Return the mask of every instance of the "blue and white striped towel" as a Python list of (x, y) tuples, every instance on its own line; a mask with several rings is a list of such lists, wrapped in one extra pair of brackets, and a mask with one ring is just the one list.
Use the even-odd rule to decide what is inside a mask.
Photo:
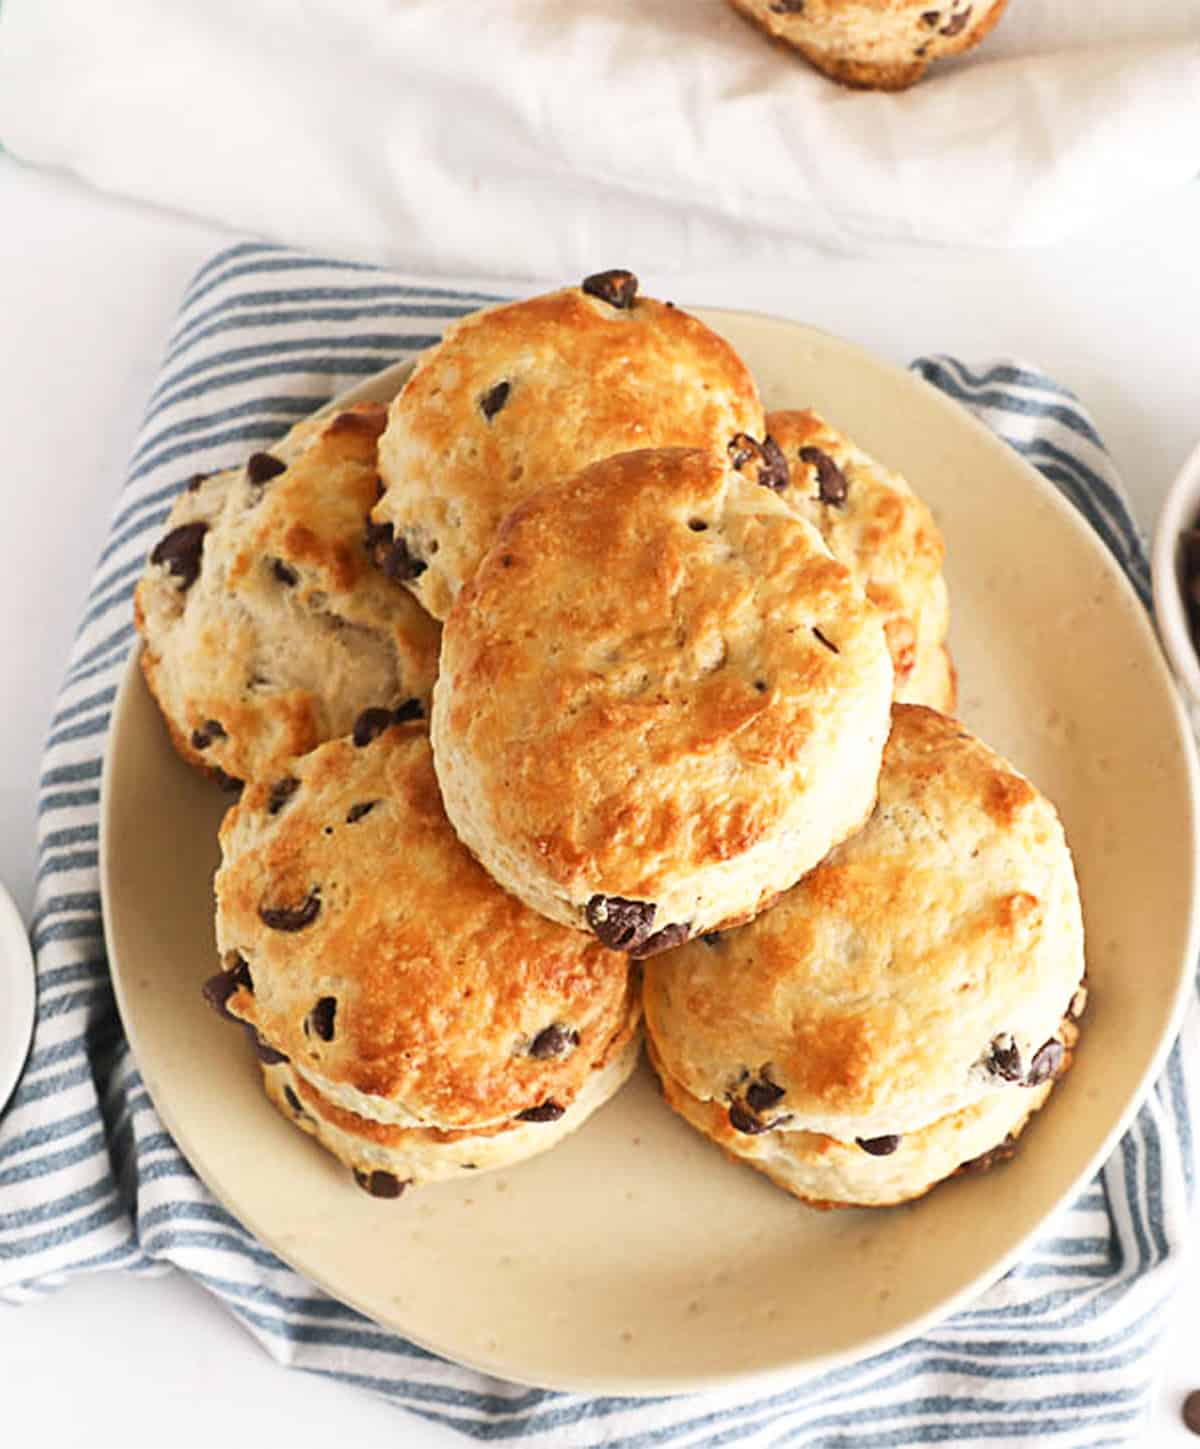
[[(132, 642), (131, 589), (177, 489), (193, 472), (231, 465), (349, 384), (434, 341), (447, 321), (489, 300), (479, 294), (408, 284), (371, 269), (248, 242), (223, 251), (198, 273), (185, 300), (132, 460), (66, 674), (41, 776), (38, 891), (33, 927), (40, 1006), (32, 1055), (0, 1130), (0, 1298), (17, 1304), (87, 1271), (115, 1267), (150, 1273), (172, 1263), (200, 1279), (282, 1362), (361, 1383), (417, 1414), (481, 1439), (532, 1437), (557, 1445), (899, 1445), (951, 1442), (1088, 1446), (1126, 1444), (1137, 1434), (1162, 1307), (1176, 1279), (1194, 1173), (1186, 1057), (1196, 1063), (1200, 1034), (1194, 1008), (1162, 1079), (1108, 1165), (1019, 1267), (967, 1311), (889, 1353), (767, 1396), (736, 1392), (650, 1401), (598, 1399), (521, 1388), (451, 1365), (381, 1330), (316, 1290), (264, 1251), (197, 1181), (154, 1112), (122, 1034), (103, 953), (97, 865), (98, 797), (102, 750), (119, 674)], [(965, 403), (1041, 470), (1093, 523), (1147, 601), (1147, 561), (1111, 464), (1084, 410), (1068, 391), (1029, 369), (1005, 362), (971, 369), (946, 356), (913, 364), (928, 380)]]

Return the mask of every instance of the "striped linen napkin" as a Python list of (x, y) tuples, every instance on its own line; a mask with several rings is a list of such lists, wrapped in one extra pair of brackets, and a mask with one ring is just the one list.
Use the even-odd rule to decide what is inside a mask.
[[(121, 669), (133, 642), (131, 590), (176, 491), (190, 474), (231, 466), (352, 382), (432, 343), (447, 322), (489, 300), (483, 294), (408, 284), (375, 270), (254, 242), (227, 248), (201, 269), (187, 293), (100, 559), (47, 742), (40, 801), (38, 896), (32, 930), (37, 955), (39, 1010), (33, 1049), (16, 1096), (0, 1124), (0, 1299), (20, 1304), (82, 1273), (110, 1267), (150, 1273), (174, 1265), (200, 1279), (279, 1361), (367, 1386), (411, 1412), (481, 1439), (529, 1437), (557, 1445), (903, 1445), (939, 1442), (1112, 1446), (1134, 1440), (1150, 1382), (1161, 1310), (1176, 1280), (1193, 1179), (1192, 1105), (1200, 1039), (1195, 1004), (1165, 1073), (1107, 1166), (1012, 1272), (966, 1311), (890, 1352), (770, 1394), (745, 1390), (645, 1401), (532, 1391), (452, 1365), (377, 1327), (311, 1286), (258, 1245), (198, 1182), (155, 1113), (121, 1030), (104, 957), (97, 857), (99, 784), (105, 735)], [(1148, 564), (1114, 471), (1084, 410), (1070, 392), (1029, 368), (1003, 361), (972, 369), (941, 355), (913, 363), (922, 375), (974, 411), (1032, 462), (1087, 516), (1147, 602)]]

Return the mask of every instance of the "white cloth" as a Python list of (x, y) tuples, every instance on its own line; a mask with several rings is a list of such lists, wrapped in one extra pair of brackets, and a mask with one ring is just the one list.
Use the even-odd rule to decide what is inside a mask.
[(0, 10), (0, 143), (20, 159), (66, 168), (99, 186), (276, 238), (427, 272), (559, 279), (619, 263), (657, 272), (723, 263), (794, 265), (800, 245), (859, 251), (922, 242), (1010, 245), (1049, 241), (1200, 173), (1200, 0), (1016, 0), (984, 46), (900, 95), (851, 93), (827, 81), (716, 0), (475, 0), (461, 6), (434, 0), (6, 0)]

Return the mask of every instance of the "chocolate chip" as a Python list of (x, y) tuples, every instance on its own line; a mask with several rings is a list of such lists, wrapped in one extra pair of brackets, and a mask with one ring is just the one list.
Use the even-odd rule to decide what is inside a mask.
[(737, 1131), (745, 1135), (758, 1135), (770, 1131), (770, 1124), (762, 1122), (748, 1110), (746, 1106), (736, 1101), (728, 1108), (728, 1119), (731, 1126)]
[(243, 957), (237, 955), (232, 966), (209, 978), (202, 987), (202, 994), (209, 1005), (228, 1021), (241, 1021), (228, 1010), (227, 1002), (240, 988), (253, 992), (253, 984), (248, 965)]
[(393, 711), (393, 721), (396, 725), (424, 718), (424, 708), (418, 699), (410, 698)]
[(212, 767), (212, 775), (219, 787), (225, 792), (240, 796), (244, 788), (244, 782), (237, 778), (228, 774), (219, 767)]
[(772, 0), (770, 10), (775, 13), (785, 15), (799, 15), (804, 13), (805, 5), (805, 0)]
[(779, 492), (787, 486), (791, 479), (785, 455), (773, 438), (768, 435), (761, 443), (746, 433), (737, 433), (727, 445), (727, 452), (733, 467), (740, 471), (752, 460), (756, 461), (755, 480), (758, 484)]
[(768, 689), (767, 681), (761, 680), (755, 680), (754, 685), (755, 691), (761, 693), (766, 693)]
[(1002, 1033), (994, 1038), (990, 1047), (990, 1054), (986, 1064), (992, 1074), (1010, 1082), (1022, 1081), (1023, 1069), (1019, 1047), (1008, 1033)]
[(716, 949), (721, 945), (722, 937), (720, 932), (711, 932), (704, 934), (701, 938), (703, 944), (711, 949)]
[(745, 1094), (747, 1106), (757, 1114), (767, 1110), (781, 1100), (785, 1094), (785, 1089), (765, 1077), (750, 1083)]
[(185, 592), (193, 585), (200, 572), (204, 538), (208, 528), (206, 523), (198, 521), (181, 525), (168, 532), (156, 545), (150, 555), (150, 563), (166, 565), (170, 574), (179, 580), (181, 590)]
[(399, 582), (410, 581), (420, 576), (427, 569), (427, 563), (411, 554), (404, 539), (395, 540), (393, 524), (387, 523), (374, 523), (368, 518), (365, 529), (365, 544), (372, 561), (385, 575)]
[(297, 932), (309, 926), (318, 916), (321, 908), (320, 892), (314, 889), (299, 906), (274, 907), (260, 906), (259, 915), (264, 924), (272, 929), (284, 932)]
[(941, 19), (941, 12), (937, 10), (931, 10), (921, 13), (920, 20), (923, 25), (929, 28), (935, 27)]
[(812, 629), (812, 633), (825, 648), (836, 654), (840, 654), (840, 649), (818, 628), (814, 626)]
[(197, 473), (190, 478), (186, 486), (187, 493), (195, 493), (211, 475), (207, 473)]
[(262, 1038), (254, 1028), (246, 1024), (258, 1059), (265, 1065), (274, 1065), (288, 1062), (289, 1058), (283, 1053), (274, 1048)]
[(303, 1111), (302, 1103), (290, 1085), (284, 1087), (284, 1096), (287, 1103), (294, 1113), (301, 1114)]
[(327, 1043), (332, 1041), (334, 1037), (337, 1002), (333, 996), (323, 996), (316, 1002), (306, 1018), (304, 1025), (306, 1034), (313, 1034)]
[(517, 1120), (532, 1122), (550, 1122), (559, 1120), (564, 1114), (565, 1108), (550, 1098), (540, 1104), (525, 1110), (517, 1114)]
[(1017, 1138), (1008, 1133), (1001, 1143), (979, 1155), (961, 1164), (957, 1171), (968, 1173), (977, 1173), (986, 1171), (993, 1167), (1011, 1159), (1015, 1155)]
[(378, 403), (342, 412), (336, 415), (327, 428), (327, 432), (338, 433), (354, 433), (376, 438), (385, 431), (387, 419), (387, 409)]
[(696, 532), (702, 532), (707, 530), (709, 525), (702, 519), (694, 518), (689, 521), (688, 526), (691, 531)]
[(287, 465), (281, 460), (270, 453), (256, 452), (249, 457), (246, 466), (247, 479), (252, 485), (261, 486), (273, 478), (286, 470)]
[(945, 37), (952, 37), (961, 33), (968, 23), (972, 13), (972, 7), (968, 5), (964, 10), (952, 16), (945, 26), (940, 29), (939, 34)]
[(678, 946), (687, 941), (690, 935), (690, 923), (671, 923), (648, 937), (639, 944), (627, 949), (627, 953), (633, 960), (639, 960)]
[(528, 1055), (536, 1059), (542, 1060), (564, 1055), (578, 1045), (580, 1038), (578, 1031), (558, 1024), (554, 1024), (541, 1030), (533, 1039), (528, 1048)]
[(286, 776), (273, 784), (270, 788), (267, 807), (268, 814), (273, 816), (279, 813), (299, 788), (300, 782), (296, 777)]
[(275, 578), (286, 587), (293, 587), (298, 583), (299, 575), (295, 569), (281, 559), (275, 558), (272, 563), (272, 571)]
[(1025, 1085), (1032, 1087), (1041, 1085), (1055, 1077), (1063, 1061), (1065, 1053), (1062, 1043), (1052, 1038), (1043, 1044), (1034, 1055), (1025, 1078)]
[(1188, 1394), (1181, 1407), (1181, 1414), (1183, 1422), (1187, 1429), (1194, 1434), (1200, 1435), (1200, 1390), (1195, 1390)]
[(588, 276), (582, 282), (581, 289), (584, 293), (595, 297), (618, 309), (626, 310), (632, 307), (638, 288), (638, 278), (629, 270), (613, 269)]
[(400, 1197), (410, 1183), (398, 1179), (394, 1174), (383, 1170), (374, 1170), (368, 1173), (358, 1169), (354, 1169), (354, 1179), (358, 1186), (373, 1197), (383, 1199), (395, 1199)]
[(191, 733), (191, 743), (193, 748), (199, 751), (206, 749), (214, 740), (227, 738), (226, 731), (219, 721), (213, 719), (209, 719)]
[(655, 903), (597, 894), (591, 897), (585, 909), (586, 921), (599, 941), (611, 949), (629, 952), (635, 949), (650, 937), (656, 910)]
[(486, 420), (490, 422), (495, 415), (505, 406), (511, 390), (510, 383), (506, 380), (502, 380), (487, 391), (479, 401), (480, 410)]
[(849, 486), (844, 474), (831, 457), (822, 450), (814, 446), (807, 446), (800, 449), (798, 455), (801, 461), (813, 467), (816, 473), (819, 500), (824, 504), (841, 507), (845, 503)]
[(393, 719), (392, 711), (383, 707), (372, 707), (363, 711), (354, 722), (352, 737), (355, 746), (361, 748), (370, 743), (392, 725)]
[(346, 824), (355, 823), (367, 815), (379, 803), (378, 799), (364, 802), (359, 802), (351, 806), (346, 817)]
[(900, 1135), (890, 1134), (868, 1139), (856, 1138), (857, 1145), (864, 1151), (873, 1156), (888, 1156), (896, 1151), (901, 1141)]

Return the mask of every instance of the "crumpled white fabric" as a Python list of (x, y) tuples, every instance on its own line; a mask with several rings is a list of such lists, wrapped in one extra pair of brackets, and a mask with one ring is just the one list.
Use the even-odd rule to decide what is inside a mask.
[(900, 95), (854, 93), (833, 85), (717, 0), (472, 0), (463, 6), (430, 0), (6, 0), (0, 10), (0, 143), (20, 159), (67, 169), (100, 187), (272, 237), (416, 270), (511, 277), (567, 277), (636, 256), (638, 267), (663, 271), (728, 263), (794, 265), (799, 247), (866, 253), (919, 243), (1025, 245), (1052, 241), (1200, 174), (1200, 0), (1016, 0), (983, 46)]

